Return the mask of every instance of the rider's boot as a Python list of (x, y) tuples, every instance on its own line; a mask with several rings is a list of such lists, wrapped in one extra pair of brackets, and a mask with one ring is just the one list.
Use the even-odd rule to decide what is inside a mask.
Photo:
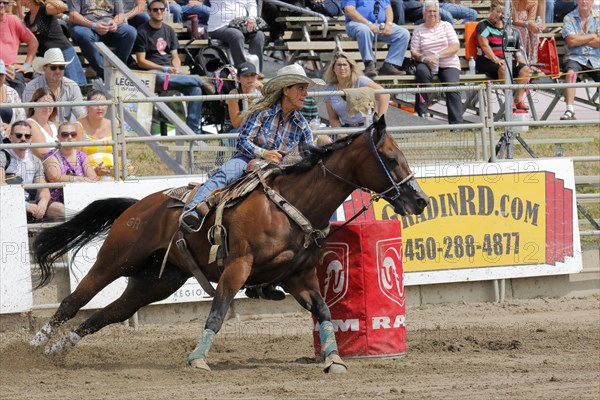
[(183, 231), (187, 233), (194, 233), (199, 231), (202, 226), (205, 216), (208, 214), (209, 210), (208, 204), (204, 201), (202, 201), (193, 209), (186, 212), (185, 210), (180, 217), (180, 224)]

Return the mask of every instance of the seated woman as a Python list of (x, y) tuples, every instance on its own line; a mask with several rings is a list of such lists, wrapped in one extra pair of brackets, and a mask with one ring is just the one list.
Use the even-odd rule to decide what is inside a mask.
[[(256, 21), (257, 15), (257, 5), (255, 0), (248, 0), (241, 4), (235, 0), (211, 0), (211, 7), (212, 11), (208, 21), (208, 31), (211, 38), (217, 39), (225, 43), (229, 46), (233, 60), (234, 65), (238, 67), (247, 60), (244, 54), (244, 43), (248, 43), (249, 47), (249, 53), (257, 56), (259, 60), (259, 72), (262, 71), (263, 63), (263, 52), (265, 41), (265, 37), (263, 32), (258, 30)], [(243, 19), (244, 30), (228, 26), (231, 21), (239, 18)]]
[[(27, 112), (28, 121), (31, 127), (32, 139), (32, 143), (53, 143), (56, 141), (57, 131), (56, 126), (53, 122), (58, 114), (58, 107), (37, 107), (35, 108), (29, 108)], [(47, 88), (39, 88), (32, 94), (31, 102), (40, 102), (49, 103), (56, 102), (56, 98), (53, 92)], [(31, 150), (34, 155), (43, 160), (44, 155), (48, 152), (49, 148), (32, 148)]]
[[(325, 91), (333, 91), (351, 88), (369, 87), (375, 90), (383, 89), (382, 87), (363, 74), (363, 73), (357, 66), (354, 60), (343, 52), (336, 52), (332, 61), (329, 65), (324, 73), (323, 77), (326, 83)], [(348, 115), (346, 104), (346, 100), (340, 96), (327, 96), (325, 100), (329, 121), (331, 127), (354, 127), (363, 126), (365, 122), (365, 118), (362, 114), (357, 112), (353, 115)], [(381, 116), (388, 110), (390, 96), (386, 94), (376, 94), (377, 109), (376, 113)]]
[[(490, 14), (487, 19), (479, 22), (476, 29), (477, 35), (477, 42), (476, 42), (478, 54), (476, 61), (477, 72), (484, 73), (493, 79), (497, 79), (503, 82), (504, 80), (506, 64), (503, 48), (504, 26), (503, 20), (504, 10), (504, 5), (499, 3), (497, 0), (493, 0), (491, 4)], [(526, 61), (521, 52), (517, 52), (510, 67), (511, 75), (516, 82), (520, 84), (527, 84), (531, 75), (531, 69), (527, 66)], [(529, 110), (529, 108), (523, 101), (523, 97), (525, 93), (524, 89), (519, 89), (514, 91), (514, 98), (513, 109)], [(517, 49), (520, 45), (517, 43)]]
[[(429, 84), (433, 78), (436, 73), (442, 83), (457, 83), (460, 79), (460, 61), (457, 55), (460, 45), (456, 32), (450, 24), (440, 19), (439, 4), (436, 0), (424, 0), (424, 23), (416, 27), (413, 33), (410, 49), (413, 57), (417, 61), (415, 77), (417, 82)], [(460, 92), (446, 92), (446, 99), (448, 114), (448, 120), (450, 124), (461, 124), (463, 120), (463, 112)], [(415, 110), (420, 117), (424, 117), (427, 113), (429, 102), (429, 96), (426, 92), (415, 96)]]
[[(103, 105), (92, 105), (87, 107), (87, 115), (78, 119), (77, 130), (83, 141), (102, 141), (106, 143), (112, 139), (111, 121), (105, 117), (108, 107)], [(91, 145), (82, 147), (82, 151), (87, 154), (98, 176), (109, 176), (114, 166), (113, 147), (109, 145)], [(86, 97), (88, 101), (98, 101), (107, 100), (102, 92), (98, 90), (91, 90)]]
[[(58, 149), (54, 149), (48, 152), (44, 157), (44, 174), (47, 182), (93, 182), (99, 179), (86, 154), (73, 147), (62, 146)], [(64, 122), (58, 128), (58, 140), (62, 143), (68, 143), (77, 140), (78, 134), (74, 123)], [(51, 188), (50, 193), (52, 201), (64, 204), (63, 188)]]

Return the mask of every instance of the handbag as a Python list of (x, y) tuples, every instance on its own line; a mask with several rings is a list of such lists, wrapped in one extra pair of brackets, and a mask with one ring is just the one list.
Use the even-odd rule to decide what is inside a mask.
[[(255, 32), (247, 32), (245, 21), (246, 21), (247, 17), (238, 17), (233, 19), (229, 22), (228, 27), (235, 28), (241, 31), (245, 36)], [(265, 20), (260, 17), (256, 17), (255, 20), (257, 26), (257, 30), (262, 31), (269, 30), (269, 25), (265, 21)]]
[(556, 43), (555, 38), (540, 38), (539, 42), (538, 51), (538, 63), (543, 65), (539, 67), (542, 72), (553, 79), (557, 78), (560, 74), (559, 61)]

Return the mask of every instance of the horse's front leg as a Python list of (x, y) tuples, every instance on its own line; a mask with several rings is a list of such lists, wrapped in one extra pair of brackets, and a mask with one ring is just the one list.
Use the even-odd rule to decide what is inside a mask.
[(292, 294), (302, 307), (310, 311), (317, 319), (319, 323), (319, 332), (322, 351), (325, 357), (324, 371), (327, 373), (346, 373), (347, 367), (339, 355), (334, 331), (334, 327), (331, 321), (331, 313), (320, 292), (316, 272), (314, 272), (307, 277), (293, 278), (285, 284), (286, 288), (290, 294)]
[(195, 349), (189, 354), (187, 359), (189, 364), (193, 367), (205, 370), (211, 370), (206, 362), (208, 353), (212, 345), (214, 337), (222, 327), (223, 322), (232, 300), (245, 283), (250, 273), (252, 262), (252, 256), (244, 256), (236, 259), (226, 265), (225, 270), (220, 278), (208, 317), (205, 326), (205, 328)]

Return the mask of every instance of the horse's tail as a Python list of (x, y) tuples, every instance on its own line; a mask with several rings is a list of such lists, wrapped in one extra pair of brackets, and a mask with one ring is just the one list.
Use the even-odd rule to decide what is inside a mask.
[(62, 224), (43, 230), (37, 235), (33, 243), (33, 259), (40, 266), (41, 274), (36, 289), (45, 286), (51, 279), (54, 272), (53, 264), (70, 250), (74, 249), (76, 253), (85, 245), (94, 239), (107, 233), (116, 219), (126, 210), (139, 200), (129, 198), (111, 198), (107, 199), (96, 200)]

